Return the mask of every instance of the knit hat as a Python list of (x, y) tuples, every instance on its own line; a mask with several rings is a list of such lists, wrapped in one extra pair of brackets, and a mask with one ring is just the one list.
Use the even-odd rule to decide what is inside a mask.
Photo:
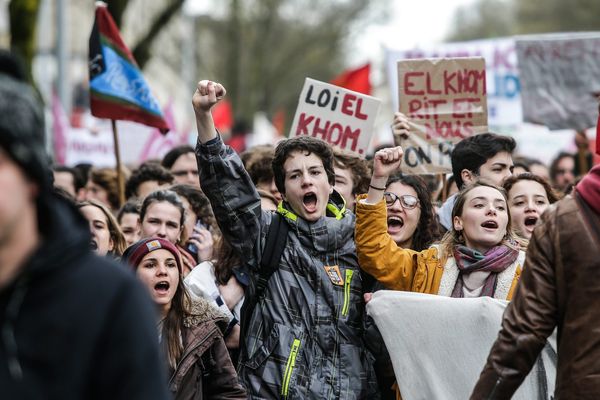
[(600, 215), (600, 164), (593, 167), (582, 179), (576, 186), (576, 191), (596, 214)]
[(168, 251), (174, 255), (180, 275), (182, 272), (182, 268), (180, 254), (175, 245), (166, 240), (161, 238), (154, 237), (152, 238), (148, 238), (142, 239), (126, 249), (122, 257), (122, 261), (127, 263), (137, 270), (139, 264), (144, 257), (151, 252), (156, 250), (163, 249)]
[(22, 169), (29, 178), (40, 186), (40, 192), (44, 193), (51, 188), (51, 175), (45, 145), (44, 115), (42, 106), (37, 96), (29, 85), (20, 79), (21, 77), (13, 71), (18, 69), (18, 62), (4, 51), (0, 53), (0, 116), (0, 146)]

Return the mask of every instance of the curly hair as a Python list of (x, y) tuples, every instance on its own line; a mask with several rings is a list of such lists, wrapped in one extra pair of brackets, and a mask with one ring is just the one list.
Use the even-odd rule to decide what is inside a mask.
[(125, 195), (128, 199), (138, 195), (138, 188), (142, 183), (150, 181), (156, 181), (160, 185), (169, 184), (173, 182), (174, 178), (172, 174), (167, 169), (156, 163), (152, 162), (142, 164), (137, 170), (135, 170), (127, 181), (125, 188)]
[(392, 184), (397, 182), (409, 186), (414, 189), (419, 200), (421, 211), (419, 221), (412, 237), (412, 250), (421, 251), (426, 249), (434, 242), (439, 239), (441, 234), (439, 226), (431, 200), (431, 193), (423, 179), (415, 175), (406, 175), (398, 173), (389, 177), (386, 185), (386, 189)]
[(273, 178), (272, 162), (274, 157), (274, 147), (271, 145), (258, 145), (260, 146), (255, 146), (243, 152), (240, 156), (245, 168), (249, 174), (251, 179), (255, 185), (266, 181), (270, 182)]
[(272, 163), (272, 167), (276, 185), (278, 190), (281, 194), (285, 194), (285, 173), (283, 165), (287, 160), (292, 152), (301, 152), (307, 155), (314, 154), (321, 159), (329, 182), (331, 186), (335, 186), (335, 175), (333, 165), (333, 152), (331, 146), (321, 139), (303, 135), (281, 141), (277, 146), (275, 150), (275, 154)]
[(111, 209), (118, 210), (120, 206), (117, 172), (114, 168), (102, 168), (98, 169), (92, 168), (90, 172), (89, 180), (95, 184), (101, 187), (107, 191), (108, 199)]
[(367, 192), (370, 180), (370, 173), (367, 162), (355, 154), (336, 148), (333, 149), (334, 157), (334, 166), (343, 169), (349, 169), (353, 177), (353, 183), (352, 194), (355, 196), (359, 194)]

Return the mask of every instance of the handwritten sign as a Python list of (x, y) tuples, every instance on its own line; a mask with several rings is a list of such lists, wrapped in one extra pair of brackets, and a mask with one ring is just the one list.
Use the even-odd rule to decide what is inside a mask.
[(403, 171), (416, 174), (433, 173), (442, 173), (451, 171), (450, 154), (454, 144), (466, 137), (487, 131), (487, 107), (485, 63), (483, 58), (455, 58), (451, 59), (430, 59), (406, 60), (398, 62), (398, 75), (400, 112), (404, 113), (410, 121), (411, 133), (410, 138), (402, 143), (405, 154)]
[(298, 105), (290, 133), (290, 137), (302, 135), (308, 135), (322, 139), (331, 144), (359, 154), (364, 155), (372, 137), (375, 120), (381, 103), (378, 99), (333, 85), (308, 78), (306, 78), (299, 100)]
[(518, 39), (516, 45), (522, 88), (522, 102), (524, 121), (545, 125), (551, 130), (568, 129), (584, 130), (596, 125), (598, 114), (596, 96), (600, 91), (600, 32), (587, 34), (543, 35), (537, 37)]
[[(492, 129), (504, 132), (508, 130), (514, 131), (516, 127), (522, 124), (522, 112), (519, 75), (514, 38), (495, 38), (462, 42), (443, 43), (411, 49), (397, 49), (389, 48), (385, 50), (387, 76), (391, 93), (396, 93), (398, 86), (398, 61), (411, 59), (450, 58), (465, 57), (484, 57), (486, 64), (486, 74), (488, 117), (488, 124)], [(398, 96), (393, 96), (394, 109), (399, 109)]]

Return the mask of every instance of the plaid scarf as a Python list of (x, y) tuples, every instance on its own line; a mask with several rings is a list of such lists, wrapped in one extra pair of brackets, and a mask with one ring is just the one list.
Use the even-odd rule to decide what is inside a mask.
[(476, 271), (487, 271), (492, 272), (485, 281), (480, 297), (485, 296), (492, 297), (494, 293), (498, 274), (514, 263), (518, 256), (518, 250), (513, 249), (505, 245), (496, 246), (490, 249), (484, 254), (462, 245), (457, 245), (454, 249), (454, 256), (458, 269), (459, 267), (460, 274), (452, 293), (451, 297), (458, 298), (464, 297), (463, 287), (464, 283), (462, 278), (464, 274), (469, 274)]

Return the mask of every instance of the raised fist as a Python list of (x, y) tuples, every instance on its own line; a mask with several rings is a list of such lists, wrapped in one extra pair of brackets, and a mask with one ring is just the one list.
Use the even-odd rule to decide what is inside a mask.
[(209, 112), (213, 106), (219, 102), (225, 96), (226, 92), (225, 88), (221, 84), (207, 80), (203, 80), (198, 82), (196, 90), (193, 96), (192, 102), (195, 112), (198, 113)]

